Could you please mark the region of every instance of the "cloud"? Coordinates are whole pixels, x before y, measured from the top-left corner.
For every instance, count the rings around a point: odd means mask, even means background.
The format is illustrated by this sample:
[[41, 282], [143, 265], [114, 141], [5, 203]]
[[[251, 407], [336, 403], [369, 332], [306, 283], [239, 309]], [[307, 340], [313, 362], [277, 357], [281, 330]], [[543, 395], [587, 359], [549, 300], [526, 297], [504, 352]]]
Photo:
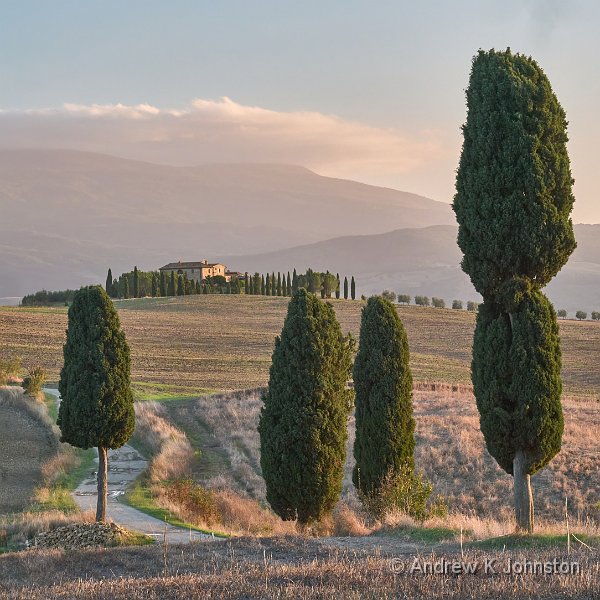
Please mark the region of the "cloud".
[[434, 162], [444, 153], [440, 133], [433, 131], [407, 132], [371, 126], [332, 115], [306, 111], [282, 112], [255, 106], [245, 106], [225, 97], [218, 100], [196, 99], [181, 109], [161, 109], [147, 104], [129, 105], [118, 104], [100, 105], [66, 104], [58, 108], [0, 111], [0, 148], [68, 148], [99, 152], [171, 165], [191, 165], [212, 162], [271, 162], [303, 165], [326, 175], [366, 180], [385, 180], [420, 170]]

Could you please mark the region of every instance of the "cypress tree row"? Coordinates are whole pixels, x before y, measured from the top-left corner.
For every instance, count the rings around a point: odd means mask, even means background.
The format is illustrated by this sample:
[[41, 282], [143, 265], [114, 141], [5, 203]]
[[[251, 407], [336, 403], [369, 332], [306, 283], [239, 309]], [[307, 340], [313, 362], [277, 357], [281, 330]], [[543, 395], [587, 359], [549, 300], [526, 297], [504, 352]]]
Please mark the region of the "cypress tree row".
[[109, 268], [107, 274], [105, 286], [105, 289], [106, 293], [110, 296], [112, 295], [112, 282], [113, 280], [111, 268]]
[[346, 275], [344, 278], [344, 285], [343, 296], [346, 301], [348, 298], [348, 281]]
[[79, 448], [98, 447], [99, 460], [96, 521], [105, 521], [106, 513], [108, 460], [106, 450], [122, 447], [134, 432], [135, 420], [132, 393], [130, 387], [130, 353], [116, 310], [108, 296], [100, 286], [89, 286], [77, 291], [68, 312], [68, 325], [66, 342], [63, 348], [64, 362], [60, 375], [59, 388], [62, 400], [60, 404], [57, 423], [61, 431], [61, 440]]
[[571, 171], [567, 151], [566, 117], [544, 73], [534, 60], [519, 54], [479, 51], [473, 62], [467, 96], [468, 111], [453, 206], [459, 225], [458, 243], [464, 254], [461, 266], [485, 301], [479, 307], [473, 345], [472, 378], [482, 429], [488, 450], [506, 472], [513, 475], [515, 516], [518, 530], [532, 532], [534, 527], [533, 500], [529, 477], [546, 466], [560, 450], [563, 430], [558, 326], [554, 309], [541, 290], [564, 265], [576, 246], [570, 216], [573, 203]]
[[347, 421], [351, 410], [352, 396], [346, 385], [350, 375], [352, 349], [349, 338], [343, 336], [332, 306], [322, 302], [315, 296], [302, 289], [295, 293], [289, 303], [286, 319], [280, 336], [276, 340], [272, 360], [268, 389], [263, 398], [259, 427], [261, 450], [261, 467], [267, 490], [267, 499], [274, 511], [284, 520], [297, 520], [303, 526], [319, 519], [332, 510], [341, 493], [347, 434]]
[[382, 297], [372, 296], [362, 311], [359, 345], [353, 369], [356, 410], [356, 436], [354, 446], [354, 455], [356, 462], [353, 473], [353, 482], [359, 492], [367, 496], [376, 495], [388, 476], [396, 476], [401, 472], [414, 471], [415, 423], [413, 417], [412, 394], [412, 379], [409, 363], [409, 350], [406, 332], [393, 304]]
[[354, 276], [352, 276], [351, 281], [351, 299], [354, 300], [356, 295], [355, 284]]

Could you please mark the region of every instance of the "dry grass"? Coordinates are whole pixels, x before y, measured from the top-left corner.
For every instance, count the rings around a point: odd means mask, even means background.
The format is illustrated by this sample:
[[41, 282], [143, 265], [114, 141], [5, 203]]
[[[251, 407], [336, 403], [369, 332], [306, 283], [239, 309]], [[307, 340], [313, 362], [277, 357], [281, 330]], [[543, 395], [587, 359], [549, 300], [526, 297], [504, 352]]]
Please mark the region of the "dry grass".
[[[116, 304], [133, 353], [133, 375], [139, 397], [159, 398], [166, 392], [189, 396], [203, 391], [236, 390], [264, 386], [267, 381], [274, 338], [280, 332], [287, 307], [287, 299], [255, 296], [218, 295], [200, 296], [181, 298], [166, 298], [121, 301]], [[415, 380], [468, 384], [469, 380], [474, 315], [465, 311], [399, 306], [398, 310], [407, 330], [411, 351], [411, 364]], [[0, 329], [4, 334], [0, 340], [0, 358], [21, 355], [43, 366], [51, 379], [57, 380], [61, 363], [66, 324], [66, 309], [31, 309], [2, 307], [0, 311]], [[563, 355], [563, 373], [567, 394], [600, 396], [600, 371], [594, 367], [600, 360], [600, 323], [560, 321]], [[358, 334], [362, 302], [332, 301], [343, 329]]]
[[[479, 418], [472, 394], [460, 388], [458, 392], [452, 392], [452, 386], [437, 386], [437, 391], [414, 391], [414, 408], [416, 423], [416, 465], [434, 485], [434, 492], [445, 496], [449, 505], [448, 527], [472, 531], [475, 538], [505, 534], [512, 530], [512, 478], [504, 472], [487, 452], [479, 426]], [[532, 478], [537, 514], [541, 529], [550, 531], [552, 522], [562, 524], [565, 496], [568, 497], [572, 520], [577, 527], [595, 531], [595, 523], [600, 522], [600, 482], [597, 477], [598, 459], [597, 441], [600, 437], [600, 412], [596, 403], [566, 397], [563, 402], [566, 422], [563, 449], [545, 470]], [[222, 448], [230, 464], [225, 473], [217, 479], [196, 472], [197, 480], [209, 485], [227, 486], [264, 504], [265, 489], [260, 470], [257, 426], [261, 404], [261, 394], [259, 390], [211, 396], [169, 404], [169, 413], [174, 422], [192, 435], [195, 427], [209, 426], [216, 440], [222, 441]], [[345, 475], [343, 500], [360, 523], [360, 508], [351, 481], [352, 453], [354, 418], [349, 421], [348, 459]]]
[[600, 593], [598, 555], [582, 550], [567, 556], [558, 550], [489, 552], [466, 551], [463, 555], [452, 549], [417, 555], [420, 560], [458, 560], [483, 562], [485, 558], [496, 558], [500, 567], [506, 566], [508, 559], [550, 561], [556, 558], [580, 563], [581, 574], [577, 576], [547, 576], [503, 574], [487, 575], [482, 573], [452, 577], [438, 575], [398, 574], [393, 572], [392, 561], [411, 565], [416, 555], [404, 545], [398, 543], [386, 549], [373, 546], [364, 550], [343, 550], [319, 541], [299, 538], [259, 539], [255, 538], [168, 548], [166, 552], [158, 547], [88, 550], [72, 553], [50, 550], [0, 556], [0, 596], [14, 600], [46, 600], [52, 598], [75, 598], [101, 600], [137, 599], [284, 598], [394, 598], [462, 600], [516, 600], [572, 598], [588, 599], [597, 598]]

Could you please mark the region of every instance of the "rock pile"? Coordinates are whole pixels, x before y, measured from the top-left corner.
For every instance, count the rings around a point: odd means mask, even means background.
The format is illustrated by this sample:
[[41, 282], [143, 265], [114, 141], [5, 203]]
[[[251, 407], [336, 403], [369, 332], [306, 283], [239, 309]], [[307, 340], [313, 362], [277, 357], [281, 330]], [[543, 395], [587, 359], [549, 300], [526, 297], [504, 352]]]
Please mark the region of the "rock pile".
[[40, 534], [27, 544], [30, 547], [45, 548], [55, 548], [74, 549], [111, 546], [119, 545], [123, 543], [124, 539], [131, 536], [130, 532], [113, 523], [77, 523], [65, 526]]

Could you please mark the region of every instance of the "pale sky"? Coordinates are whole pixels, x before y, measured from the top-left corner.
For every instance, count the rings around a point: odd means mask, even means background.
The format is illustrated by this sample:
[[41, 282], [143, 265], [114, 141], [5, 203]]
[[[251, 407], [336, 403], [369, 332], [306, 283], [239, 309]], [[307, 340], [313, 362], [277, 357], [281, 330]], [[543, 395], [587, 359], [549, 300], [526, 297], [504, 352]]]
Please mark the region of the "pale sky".
[[600, 137], [599, 110], [600, 4], [592, 0], [386, 1], [319, 0], [286, 1], [112, 0], [21, 0], [0, 2], [0, 147], [77, 148], [172, 164], [195, 164], [205, 162], [286, 162], [304, 165], [322, 174], [402, 189], [451, 202], [461, 141], [459, 129], [465, 118], [464, 90], [467, 85], [471, 58], [479, 48], [510, 48], [533, 56], [546, 72], [569, 119], [570, 153], [576, 185], [575, 222], [600, 222], [600, 206], [596, 201], [597, 141]]

